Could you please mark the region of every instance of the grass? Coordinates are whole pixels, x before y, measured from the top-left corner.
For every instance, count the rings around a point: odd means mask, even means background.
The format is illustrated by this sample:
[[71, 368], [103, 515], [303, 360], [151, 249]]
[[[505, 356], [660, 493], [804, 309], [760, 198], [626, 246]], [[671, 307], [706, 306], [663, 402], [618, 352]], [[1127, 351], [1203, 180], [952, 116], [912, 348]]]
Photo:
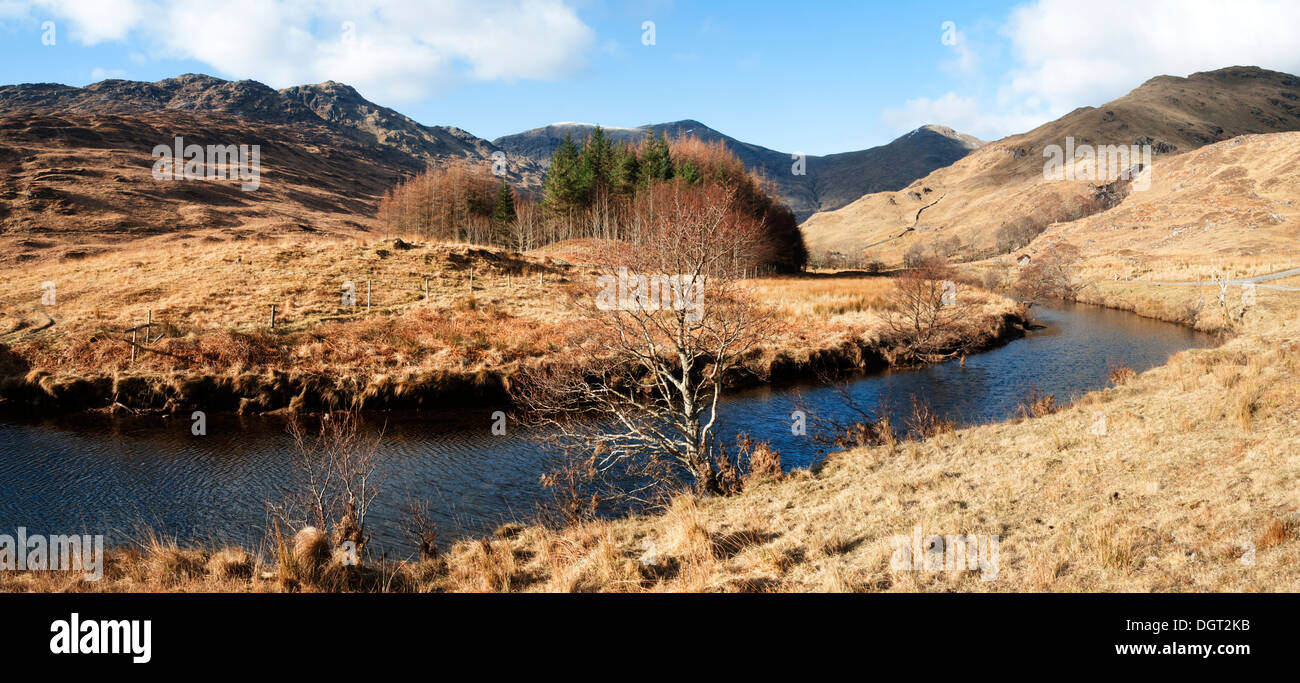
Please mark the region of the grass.
[[[585, 271], [542, 258], [465, 245], [399, 245], [390, 241], [306, 240], [284, 239], [129, 250], [70, 262], [47, 261], [0, 273], [0, 377], [11, 399], [61, 408], [106, 408], [169, 412], [199, 409], [250, 412], [314, 409], [333, 403], [361, 402], [370, 407], [417, 407], [433, 401], [501, 403], [511, 378], [526, 364], [544, 363], [570, 355], [590, 336], [572, 298]], [[789, 371], [819, 353], [879, 343], [880, 312], [893, 286], [886, 278], [807, 278], [763, 278], [746, 283], [758, 299], [776, 310], [785, 329], [754, 363], [782, 362]], [[972, 289], [969, 296], [980, 305], [975, 326], [989, 330], [1013, 311], [1012, 303]], [[47, 281], [55, 284], [55, 305], [43, 305], [40, 296]], [[344, 283], [352, 283], [355, 306], [344, 305]], [[276, 325], [271, 328], [271, 305], [275, 305]]]
[[[556, 528], [516, 525], [492, 537], [456, 543], [434, 559], [414, 560], [374, 571], [387, 581], [349, 584], [355, 590], [485, 591], [905, 591], [1300, 591], [1300, 519], [1292, 495], [1300, 483], [1300, 385], [1298, 300], [1262, 294], [1260, 307], [1222, 347], [1179, 352], [1164, 365], [1138, 374], [1114, 368], [1115, 385], [1021, 420], [935, 432], [927, 437], [832, 453], [821, 466], [767, 479], [732, 498], [678, 498], [662, 513]], [[5, 575], [5, 590], [289, 590], [259, 562], [248, 578], [234, 579], [210, 569], [214, 562], [162, 561], [154, 550], [119, 557], [98, 585]], [[892, 570], [893, 539], [920, 525], [927, 534], [986, 534], [1000, 537], [998, 579], [984, 582], [976, 572]], [[293, 590], [322, 590], [330, 588], [301, 581]], [[1102, 434], [1094, 429], [1098, 412], [1107, 418]], [[1164, 290], [1148, 294], [1163, 302]]]
[[[834, 452], [818, 467], [765, 478], [730, 498], [677, 498], [662, 512], [568, 526], [513, 525], [490, 537], [458, 542], [435, 557], [342, 570], [327, 561], [315, 574], [291, 568], [284, 547], [265, 558], [247, 550], [248, 562], [216, 559], [239, 554], [238, 549], [170, 549], [166, 543], [112, 551], [104, 580], [94, 584], [50, 573], [0, 574], [2, 590], [180, 590], [213, 591], [354, 590], [486, 592], [577, 591], [646, 592], [671, 591], [1011, 591], [1300, 591], [1300, 517], [1292, 496], [1300, 482], [1300, 342], [1300, 296], [1261, 290], [1258, 303], [1217, 348], [1187, 350], [1145, 373], [1112, 367], [1112, 386], [1063, 405], [1036, 397], [1023, 419], [972, 427], [923, 430], [925, 436]], [[978, 572], [894, 570], [890, 563], [894, 538], [919, 526], [929, 533], [998, 535], [1000, 542], [998, 579], [984, 582]], [[1166, 317], [1200, 294], [1196, 290], [1103, 280], [1089, 290], [1147, 316]], [[843, 323], [845, 316], [872, 315], [873, 305], [838, 312], [817, 307], [856, 295], [810, 278], [804, 303], [787, 291], [779, 304], [823, 324]], [[758, 292], [779, 287], [761, 280], [752, 283]], [[1203, 316], [1181, 321], [1201, 325]]]

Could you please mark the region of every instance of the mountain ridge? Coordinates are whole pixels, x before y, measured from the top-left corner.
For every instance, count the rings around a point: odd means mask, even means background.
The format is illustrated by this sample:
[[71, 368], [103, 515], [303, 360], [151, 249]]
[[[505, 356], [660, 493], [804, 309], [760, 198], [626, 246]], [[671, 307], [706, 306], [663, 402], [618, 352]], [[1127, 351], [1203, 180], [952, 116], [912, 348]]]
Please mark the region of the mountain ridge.
[[[899, 262], [907, 249], [941, 240], [957, 242], [960, 256], [976, 259], [997, 249], [997, 231], [1020, 224], [1040, 229], [1057, 222], [1072, 220], [1108, 209], [1129, 190], [1128, 185], [1075, 180], [1047, 180], [1044, 176], [1044, 151], [1051, 145], [1064, 146], [1071, 137], [1077, 145], [1150, 145], [1156, 170], [1161, 159], [1242, 135], [1300, 130], [1300, 77], [1253, 67], [1236, 66], [1179, 77], [1166, 75], [1153, 77], [1123, 96], [1096, 107], [1082, 107], [1034, 129], [989, 143], [956, 162], [934, 171], [898, 191], [867, 194], [840, 209], [813, 215], [802, 226], [812, 253], [861, 261]], [[924, 221], [915, 215], [925, 206]]]
[[[734, 152], [749, 169], [758, 172], [772, 182], [800, 221], [818, 211], [839, 208], [869, 192], [900, 188], [931, 170], [950, 164], [982, 145], [983, 141], [944, 126], [930, 124], [913, 130], [888, 143], [863, 150], [804, 156], [804, 175], [794, 175], [794, 155], [733, 138], [693, 118], [632, 127], [600, 127], [616, 141], [635, 143], [644, 138], [649, 130], [675, 137], [690, 135], [709, 142], [721, 142]], [[492, 143], [514, 156], [529, 158], [543, 167], [549, 166], [550, 157], [566, 133], [579, 142], [597, 126], [591, 123], [559, 122], [496, 138]]]
[[[400, 113], [367, 100], [352, 87], [335, 81], [276, 89], [254, 80], [229, 80], [193, 73], [153, 82], [106, 79], [81, 88], [49, 83], [0, 86], [0, 114], [21, 112], [34, 113], [72, 112], [90, 114], [135, 115], [171, 111], [185, 111], [215, 115], [230, 115], [263, 123], [284, 124], [323, 124], [351, 137], [414, 157], [401, 165], [413, 173], [430, 164], [461, 157], [489, 161], [498, 149], [489, 142], [452, 126], [425, 126]], [[525, 190], [540, 188], [541, 170], [524, 158], [507, 164], [507, 177]]]

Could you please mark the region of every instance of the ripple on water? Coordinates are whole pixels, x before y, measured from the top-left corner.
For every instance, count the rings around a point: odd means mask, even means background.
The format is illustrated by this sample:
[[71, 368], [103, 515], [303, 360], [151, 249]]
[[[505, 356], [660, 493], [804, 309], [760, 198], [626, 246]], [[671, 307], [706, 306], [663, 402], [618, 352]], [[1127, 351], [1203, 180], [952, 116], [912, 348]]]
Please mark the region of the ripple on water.
[[[0, 421], [0, 534], [24, 525], [32, 533], [105, 533], [109, 544], [127, 543], [140, 523], [186, 541], [229, 541], [258, 546], [267, 525], [266, 502], [280, 500], [293, 484], [292, 443], [282, 420], [209, 414], [207, 436], [192, 436], [186, 418], [115, 418], [80, 415], [40, 422]], [[850, 381], [848, 391], [860, 405], [874, 407], [886, 396], [900, 418], [911, 395], [921, 396], [947, 417], [966, 424], [1002, 420], [1013, 414], [1031, 385], [1064, 400], [1106, 385], [1110, 365], [1128, 365], [1139, 371], [1158, 365], [1175, 352], [1214, 343], [1210, 336], [1124, 312], [1085, 306], [1035, 310], [1036, 317], [1049, 327], [986, 353], [970, 356], [964, 367], [954, 361], [913, 371], [883, 373]], [[476, 410], [412, 417], [369, 416], [369, 429], [383, 429], [378, 473], [384, 488], [371, 517], [378, 544], [404, 554], [410, 549], [400, 532], [404, 505], [415, 500], [426, 500], [442, 539], [488, 533], [502, 522], [529, 517], [542, 490], [538, 479], [556, 460], [522, 435], [491, 436], [489, 410]], [[742, 431], [773, 444], [787, 466], [808, 466], [822, 456], [811, 439], [790, 433], [796, 394], [803, 394], [800, 403], [822, 417], [847, 419], [851, 416], [830, 387], [792, 386], [758, 388], [726, 397], [717, 433], [728, 436]]]

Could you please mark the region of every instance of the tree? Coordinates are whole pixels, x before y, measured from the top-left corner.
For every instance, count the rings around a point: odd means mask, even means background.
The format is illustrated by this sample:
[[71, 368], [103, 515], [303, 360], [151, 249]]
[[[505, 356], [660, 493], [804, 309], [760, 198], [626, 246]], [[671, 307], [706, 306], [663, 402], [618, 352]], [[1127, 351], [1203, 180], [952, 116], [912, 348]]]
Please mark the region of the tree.
[[673, 165], [672, 154], [666, 137], [657, 136], [652, 127], [647, 138], [642, 144], [642, 149], [640, 153], [641, 187], [648, 187], [652, 182], [671, 180], [673, 176]]
[[285, 503], [271, 506], [272, 514], [290, 528], [300, 530], [309, 525], [329, 534], [336, 548], [347, 542], [354, 543], [353, 549], [360, 555], [369, 539], [366, 524], [367, 516], [382, 484], [376, 472], [382, 431], [372, 435], [363, 434], [359, 410], [332, 410], [321, 417], [319, 431], [312, 435], [297, 419], [289, 423], [289, 431], [293, 441], [294, 484]]
[[465, 161], [457, 161], [432, 168], [400, 184], [385, 196], [379, 207], [379, 218], [395, 233], [442, 240], [459, 241], [463, 239], [473, 242], [490, 240], [491, 214], [499, 180], [490, 174], [486, 166]]
[[600, 126], [596, 126], [586, 140], [579, 155], [582, 174], [588, 184], [588, 201], [609, 192], [613, 175], [614, 148], [611, 141]]
[[624, 144], [615, 149], [613, 169], [612, 188], [615, 194], [625, 198], [630, 198], [635, 194], [640, 173], [640, 165], [636, 150], [632, 145]]
[[1027, 216], [1021, 216], [1008, 223], [1003, 224], [995, 233], [996, 250], [1000, 253], [1009, 253], [1030, 243], [1033, 239], [1044, 231], [1048, 224], [1045, 220]]
[[698, 183], [701, 179], [701, 175], [697, 167], [689, 160], [683, 160], [677, 163], [675, 172], [676, 176], [681, 178], [686, 182], [692, 184]]
[[585, 206], [588, 185], [580, 159], [580, 151], [567, 132], [564, 138], [553, 154], [551, 164], [544, 187], [544, 207], [555, 217], [567, 221], [572, 221], [576, 213]]
[[1075, 271], [1081, 258], [1080, 250], [1075, 246], [1067, 242], [1058, 242], [1048, 247], [1035, 256], [1031, 264], [1022, 269], [1016, 283], [1016, 290], [1023, 296], [1030, 299], [1056, 298], [1068, 301], [1076, 300], [1087, 283], [1077, 278]]
[[905, 268], [915, 268], [920, 266], [927, 258], [925, 245], [919, 242], [917, 242], [907, 249], [904, 255], [903, 264]]
[[933, 362], [962, 352], [962, 335], [957, 334], [959, 324], [969, 317], [970, 307], [958, 294], [951, 269], [938, 259], [930, 258], [905, 272], [894, 281], [894, 290], [888, 295], [884, 316], [884, 325], [898, 359], [904, 362]]
[[734, 262], [737, 246], [762, 243], [762, 224], [737, 205], [735, 188], [664, 183], [652, 188], [654, 213], [642, 216], [643, 230], [639, 241], [598, 257], [597, 279], [584, 285], [576, 301], [585, 323], [579, 357], [565, 365], [526, 370], [514, 389], [518, 403], [533, 422], [548, 428], [593, 481], [605, 481], [609, 472], [631, 473], [649, 482], [644, 489], [620, 493], [644, 499], [646, 489], [686, 480], [704, 495], [729, 492], [729, 461], [717, 442], [718, 399], [726, 379], [740, 368], [744, 358], [773, 335], [772, 314], [758, 306], [739, 282]]
[[492, 222], [494, 243], [503, 246], [513, 246], [516, 240], [512, 239], [511, 229], [516, 219], [515, 200], [514, 191], [506, 181], [502, 180], [499, 187], [494, 204], [492, 215]]
[[615, 241], [637, 241], [641, 224], [654, 212], [653, 200], [661, 185], [680, 183], [690, 186], [716, 186], [733, 189], [735, 207], [762, 223], [762, 237], [755, 245], [736, 245], [737, 269], [741, 250], [758, 257], [743, 272], [796, 272], [807, 266], [808, 252], [793, 212], [779, 200], [774, 187], [751, 171], [721, 142], [706, 142], [685, 136], [670, 143], [662, 135], [652, 134], [636, 148], [628, 144], [615, 145], [599, 127], [581, 148], [567, 135], [554, 152], [539, 210], [521, 208], [532, 201], [517, 194], [512, 197], [516, 219], [511, 221], [500, 179], [466, 160], [431, 168], [389, 191], [380, 203], [379, 218], [391, 232], [435, 239], [501, 245], [529, 249], [572, 238], [600, 238]]

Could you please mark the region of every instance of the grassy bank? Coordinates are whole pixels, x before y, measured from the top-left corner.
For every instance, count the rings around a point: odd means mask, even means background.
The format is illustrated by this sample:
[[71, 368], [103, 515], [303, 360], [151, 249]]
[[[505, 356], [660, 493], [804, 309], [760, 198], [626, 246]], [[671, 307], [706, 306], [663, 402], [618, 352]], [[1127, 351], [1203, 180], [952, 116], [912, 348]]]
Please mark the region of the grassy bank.
[[[249, 413], [316, 410], [331, 406], [414, 409], [505, 403], [512, 380], [522, 368], [571, 357], [590, 334], [573, 303], [577, 283], [590, 274], [563, 261], [461, 245], [411, 245], [389, 241], [271, 241], [261, 243], [189, 245], [30, 265], [3, 275], [4, 314], [0, 320], [0, 393], [12, 408], [45, 412], [98, 409], [176, 413], [194, 410]], [[875, 370], [888, 365], [890, 340], [882, 336], [881, 313], [890, 306], [891, 279], [885, 278], [760, 278], [746, 282], [759, 301], [776, 310], [782, 327], [774, 340], [745, 361], [748, 371], [728, 380], [734, 384], [805, 375], [821, 369]], [[1012, 302], [971, 288], [974, 312], [960, 336], [978, 349], [1017, 335], [1022, 313]], [[54, 283], [55, 304], [41, 304], [45, 283]], [[354, 305], [343, 304], [345, 283], [351, 283]]]
[[[457, 543], [434, 558], [369, 566], [365, 571], [336, 568], [313, 583], [293, 563], [268, 559], [233, 578], [214, 560], [222, 551], [181, 550], [164, 544], [114, 553], [103, 581], [92, 584], [53, 574], [0, 575], [4, 590], [187, 591], [376, 590], [487, 591], [1300, 591], [1300, 517], [1293, 494], [1300, 481], [1299, 301], [1288, 293], [1260, 290], [1258, 303], [1222, 347], [1181, 352], [1163, 366], [1138, 374], [1116, 372], [1112, 387], [1085, 395], [1072, 405], [997, 424], [942, 431], [922, 440], [887, 442], [832, 454], [821, 466], [755, 484], [733, 498], [678, 498], [664, 512], [560, 528], [508, 525], [489, 538]], [[982, 581], [980, 571], [915, 571], [891, 567], [897, 537], [911, 535], [918, 526], [928, 534], [998, 535], [998, 578]], [[1199, 290], [1132, 285], [1112, 291], [1097, 289], [1133, 303], [1138, 312], [1160, 318], [1162, 307], [1200, 298]]]

